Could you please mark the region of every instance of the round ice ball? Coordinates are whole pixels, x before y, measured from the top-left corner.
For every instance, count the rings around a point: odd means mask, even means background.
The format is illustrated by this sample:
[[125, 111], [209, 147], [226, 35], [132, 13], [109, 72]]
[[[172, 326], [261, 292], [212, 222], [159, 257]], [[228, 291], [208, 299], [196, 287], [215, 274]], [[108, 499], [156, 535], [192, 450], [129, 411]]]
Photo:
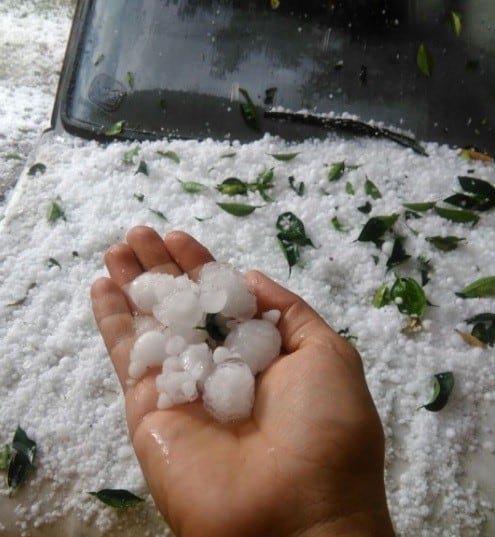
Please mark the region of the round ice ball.
[[169, 290], [173, 285], [174, 277], [168, 274], [160, 273], [145, 272], [137, 277], [125, 287], [126, 292], [139, 309], [146, 313], [151, 313], [154, 305], [158, 303], [160, 295]]
[[159, 302], [153, 306], [152, 311], [156, 318], [166, 326], [172, 326], [177, 325], [191, 328], [201, 324], [203, 320], [203, 312], [200, 307], [199, 298], [199, 294], [195, 288], [179, 288]]
[[161, 366], [166, 358], [166, 350], [167, 338], [162, 332], [154, 331], [149, 331], [141, 335], [135, 342], [130, 354], [129, 373], [130, 377], [136, 379], [141, 377], [145, 372], [148, 367], [154, 367]]
[[241, 360], [247, 363], [254, 375], [265, 369], [280, 352], [281, 342], [281, 337], [279, 332], [272, 322], [261, 319], [252, 319], [235, 325], [225, 340], [224, 345], [234, 353], [240, 356]]
[[205, 342], [198, 344], [188, 345], [184, 351], [179, 355], [184, 369], [196, 380], [201, 388], [213, 369], [212, 351]]
[[215, 369], [212, 373], [206, 380], [203, 393], [203, 400], [205, 408], [212, 414], [215, 419], [221, 422], [228, 422], [244, 418], [250, 416], [254, 401], [254, 388], [255, 384], [254, 377], [250, 369], [245, 363], [235, 360], [230, 360], [217, 365]]
[[162, 373], [156, 377], [156, 386], [159, 393], [165, 393], [173, 404], [180, 404], [194, 401], [198, 397], [198, 393], [195, 379], [186, 371], [167, 371], [166, 373]]
[[137, 337], [145, 333], [151, 331], [161, 331], [164, 327], [157, 321], [155, 317], [148, 315], [136, 315], [134, 318], [135, 329]]
[[209, 313], [220, 313], [225, 316], [239, 320], [244, 320], [252, 318], [257, 311], [256, 298], [250, 289], [243, 275], [229, 264], [225, 264], [213, 262], [204, 265], [200, 273], [200, 283], [199, 283], [201, 298], [200, 299], [203, 309]]

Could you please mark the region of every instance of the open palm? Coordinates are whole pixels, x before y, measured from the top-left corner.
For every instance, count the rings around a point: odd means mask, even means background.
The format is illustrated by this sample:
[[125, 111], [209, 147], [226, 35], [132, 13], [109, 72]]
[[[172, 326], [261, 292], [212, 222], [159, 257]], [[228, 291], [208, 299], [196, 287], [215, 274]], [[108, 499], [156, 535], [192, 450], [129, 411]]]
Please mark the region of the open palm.
[[156, 371], [151, 371], [135, 385], [126, 385], [129, 354], [135, 339], [133, 312], [121, 288], [144, 271], [159, 271], [177, 275], [184, 273], [195, 279], [203, 263], [212, 261], [213, 257], [202, 245], [183, 232], [172, 232], [163, 239], [150, 228], [138, 227], [128, 233], [127, 244], [117, 244], [107, 251], [105, 259], [111, 278], [103, 278], [95, 282], [92, 289], [93, 306], [98, 325], [124, 390], [130, 436], [155, 503], [176, 534], [182, 537], [207, 537], [289, 535], [393, 535], [387, 511], [383, 482], [383, 435], [380, 423], [366, 385], [359, 354], [339, 336], [301, 299], [258, 272], [249, 273], [248, 278], [258, 300], [259, 312], [278, 308], [282, 313], [278, 326], [282, 336], [283, 354], [256, 380], [256, 397], [252, 417], [236, 424], [218, 424], [204, 409], [200, 401], [164, 410], [157, 410]]

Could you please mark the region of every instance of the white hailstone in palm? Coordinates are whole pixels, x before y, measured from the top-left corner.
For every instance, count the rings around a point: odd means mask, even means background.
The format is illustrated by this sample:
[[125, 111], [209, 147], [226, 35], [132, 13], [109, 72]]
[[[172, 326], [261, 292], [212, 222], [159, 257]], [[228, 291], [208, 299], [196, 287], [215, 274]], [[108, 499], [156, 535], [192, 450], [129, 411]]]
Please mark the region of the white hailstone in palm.
[[198, 344], [188, 345], [180, 355], [180, 359], [183, 367], [195, 380], [202, 389], [205, 381], [212, 371], [214, 366], [212, 358], [212, 352], [206, 343], [202, 343]]
[[160, 331], [163, 329], [163, 325], [156, 320], [156, 318], [150, 315], [135, 315], [134, 320], [136, 335], [140, 336], [145, 333], [151, 331]]
[[141, 335], [135, 342], [130, 354], [130, 360], [128, 372], [130, 377], [136, 379], [140, 378], [145, 372], [147, 368], [161, 366], [166, 358], [166, 351], [167, 337], [162, 332], [154, 331], [149, 331]]
[[210, 313], [220, 313], [226, 317], [234, 318], [238, 320], [244, 320], [252, 318], [255, 314], [257, 309], [255, 296], [249, 288], [244, 276], [230, 265], [212, 262], [204, 265], [200, 273], [200, 299], [201, 305], [205, 312]]
[[281, 315], [281, 311], [280, 310], [272, 309], [274, 310], [269, 310], [263, 313], [262, 314], [262, 319], [266, 320], [270, 322], [275, 325], [277, 324], [280, 319]]
[[228, 335], [223, 345], [239, 356], [249, 367], [254, 375], [266, 368], [279, 353], [281, 346], [281, 337], [279, 332], [272, 322], [262, 319], [253, 319], [237, 324]]
[[153, 308], [159, 302], [159, 294], [157, 294], [157, 290], [169, 289], [173, 284], [174, 277], [168, 274], [145, 272], [137, 277], [131, 282], [124, 287], [125, 291], [137, 307], [145, 313], [151, 313]]
[[187, 348], [187, 344], [186, 339], [180, 335], [172, 335], [169, 330], [166, 332], [170, 334], [166, 347], [166, 351], [169, 356], [178, 355]]
[[240, 359], [239, 355], [234, 355], [232, 351], [226, 347], [224, 346], [218, 346], [213, 352], [213, 361], [217, 364], [226, 361], [230, 359]]
[[219, 363], [211, 375], [207, 378], [204, 386], [203, 397], [204, 406], [213, 416], [217, 420], [221, 422], [228, 422], [248, 417], [251, 413], [254, 402], [254, 388], [255, 382], [254, 377], [249, 367], [243, 362], [235, 360], [231, 360]]
[[191, 286], [188, 288], [178, 288], [168, 295], [161, 301], [153, 307], [153, 313], [157, 319], [165, 325], [173, 328], [175, 326], [191, 328], [200, 325], [203, 320], [203, 313], [200, 307], [199, 298], [199, 294], [196, 287]]
[[[172, 405], [193, 402], [198, 396], [198, 392], [195, 379], [186, 371], [169, 371], [161, 374], [156, 377], [156, 386], [159, 394], [165, 394]], [[162, 398], [161, 403], [159, 396], [158, 405], [165, 405], [165, 398]], [[165, 406], [159, 406], [159, 408], [168, 408]]]

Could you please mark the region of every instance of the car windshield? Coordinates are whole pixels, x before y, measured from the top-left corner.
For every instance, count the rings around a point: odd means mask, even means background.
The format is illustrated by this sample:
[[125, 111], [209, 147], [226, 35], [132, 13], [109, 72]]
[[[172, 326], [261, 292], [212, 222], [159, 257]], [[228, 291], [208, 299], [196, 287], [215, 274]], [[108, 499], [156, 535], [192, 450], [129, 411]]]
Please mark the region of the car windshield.
[[298, 139], [321, 134], [323, 125], [272, 112], [303, 112], [305, 117], [349, 114], [412, 131], [417, 138], [495, 151], [495, 37], [490, 25], [495, 16], [492, 0], [478, 1], [475, 7], [463, 2], [377, 1], [335, 2], [319, 1], [259, 0], [247, 2], [218, 0], [150, 0], [146, 2], [93, 0], [80, 2], [78, 26], [72, 37], [77, 40], [65, 69], [59, 113], [64, 128], [89, 137], [108, 134], [131, 138], [181, 137], [251, 140], [266, 132]]

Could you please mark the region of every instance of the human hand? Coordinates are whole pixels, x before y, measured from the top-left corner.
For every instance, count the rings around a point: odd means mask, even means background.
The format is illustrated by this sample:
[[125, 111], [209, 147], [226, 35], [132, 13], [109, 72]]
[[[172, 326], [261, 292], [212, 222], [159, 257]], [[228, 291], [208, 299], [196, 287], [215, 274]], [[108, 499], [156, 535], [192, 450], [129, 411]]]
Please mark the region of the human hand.
[[393, 537], [393, 532], [387, 508], [383, 480], [384, 442], [382, 428], [365, 381], [361, 360], [356, 350], [331, 329], [301, 298], [278, 285], [259, 272], [249, 272], [247, 277], [257, 297], [259, 312], [277, 308], [283, 313], [278, 324], [283, 344], [282, 356], [257, 377], [255, 402], [251, 418], [227, 426], [214, 421], [198, 401], [163, 410], [157, 410], [156, 370], [151, 370], [134, 385], [126, 385], [129, 355], [135, 340], [133, 312], [121, 287], [145, 271], [158, 271], [178, 275], [186, 273], [195, 280], [202, 265], [214, 259], [207, 249], [184, 232], [171, 232], [163, 239], [150, 228], [136, 227], [127, 234], [127, 244], [112, 245], [104, 257], [111, 277], [98, 279], [92, 286], [93, 308], [98, 325], [124, 391], [129, 430], [136, 453], [155, 503], [174, 532], [181, 537], [245, 537], [286, 536]]

